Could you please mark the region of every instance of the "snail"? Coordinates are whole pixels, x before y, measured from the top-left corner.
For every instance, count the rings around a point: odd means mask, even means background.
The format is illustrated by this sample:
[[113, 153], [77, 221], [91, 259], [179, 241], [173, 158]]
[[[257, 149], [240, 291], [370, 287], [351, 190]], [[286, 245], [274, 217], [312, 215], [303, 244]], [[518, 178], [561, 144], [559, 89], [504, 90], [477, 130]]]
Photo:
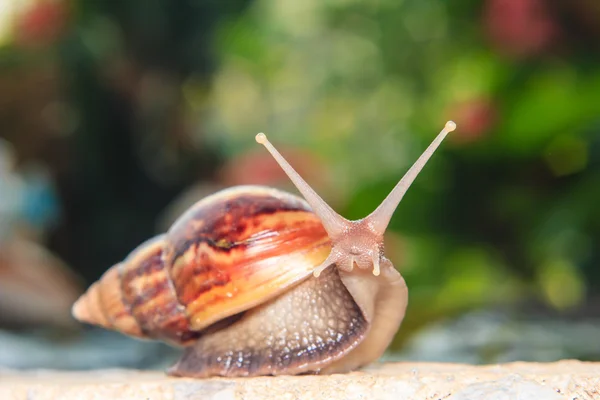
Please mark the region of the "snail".
[[408, 302], [408, 289], [402, 276], [385, 256], [383, 236], [394, 211], [409, 187], [447, 134], [457, 127], [449, 120], [444, 128], [381, 204], [367, 217], [354, 221], [347, 220], [335, 212], [295, 171], [261, 132], [255, 140], [265, 146], [304, 197], [262, 186], [239, 186], [225, 189], [201, 199], [181, 215], [166, 232], [139, 245], [123, 261], [108, 269], [73, 305], [72, 313], [77, 320], [143, 339], [159, 340], [184, 348], [181, 358], [165, 372], [169, 375], [201, 378], [215, 376], [238, 377], [246, 376], [344, 373], [363, 367], [377, 360], [385, 351], [401, 325]]

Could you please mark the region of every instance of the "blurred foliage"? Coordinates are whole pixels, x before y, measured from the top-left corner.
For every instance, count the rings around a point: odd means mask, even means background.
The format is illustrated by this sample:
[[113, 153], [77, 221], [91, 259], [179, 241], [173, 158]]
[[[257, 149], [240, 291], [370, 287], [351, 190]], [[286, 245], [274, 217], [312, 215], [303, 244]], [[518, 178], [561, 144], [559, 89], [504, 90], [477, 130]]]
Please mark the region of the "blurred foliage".
[[[451, 315], [469, 308], [493, 305], [514, 305], [527, 300], [540, 301], [557, 310], [567, 310], [586, 302], [588, 289], [597, 292], [600, 185], [599, 176], [600, 69], [596, 67], [598, 30], [586, 32], [582, 23], [573, 38], [568, 35], [587, 8], [587, 18], [600, 22], [598, 6], [581, 1], [569, 5], [529, 0], [446, 3], [434, 0], [377, 1], [295, 1], [258, 0], [241, 16], [221, 23], [217, 42], [221, 64], [210, 91], [189, 96], [200, 101], [210, 139], [233, 154], [250, 145], [254, 132], [266, 130], [276, 143], [307, 147], [327, 160], [334, 175], [332, 182], [319, 188], [326, 198], [345, 199], [335, 205], [348, 218], [360, 218], [375, 208], [448, 118], [454, 119], [459, 127], [418, 178], [393, 218], [388, 248], [411, 288], [411, 303], [401, 336], [438, 317]], [[593, 35], [585, 45], [578, 35]]]
[[[210, 1], [133, 0], [125, 2], [30, 0], [11, 37], [2, 34], [1, 135], [14, 143], [21, 158], [42, 159], [53, 169], [66, 211], [63, 227], [56, 231], [50, 244], [90, 281], [154, 231], [157, 215], [180, 193], [197, 183], [227, 184], [220, 172], [256, 153], [243, 172], [259, 178], [269, 174], [260, 160], [268, 157], [254, 142], [254, 134], [263, 131], [282, 149], [301, 149], [309, 155], [293, 164], [319, 164], [321, 180], [306, 178], [344, 217], [360, 218], [375, 208], [449, 118], [459, 124], [413, 184], [394, 217], [387, 238], [387, 252], [406, 278], [410, 291], [409, 312], [397, 339], [399, 345], [417, 329], [437, 319], [482, 307], [508, 307], [518, 312], [523, 304], [535, 304], [549, 311], [568, 314], [595, 304], [600, 295], [600, 5], [596, 0], [462, 0], [447, 2], [436, 0], [290, 0]], [[279, 177], [272, 185], [289, 188]]]

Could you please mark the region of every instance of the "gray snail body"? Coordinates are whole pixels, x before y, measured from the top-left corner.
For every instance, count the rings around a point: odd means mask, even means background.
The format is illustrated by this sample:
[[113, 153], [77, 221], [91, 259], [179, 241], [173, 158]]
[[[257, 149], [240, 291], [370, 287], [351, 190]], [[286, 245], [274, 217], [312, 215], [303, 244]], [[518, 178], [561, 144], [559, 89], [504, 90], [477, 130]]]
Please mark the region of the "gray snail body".
[[388, 347], [403, 320], [408, 301], [408, 289], [401, 275], [384, 255], [383, 236], [393, 213], [407, 189], [444, 138], [456, 126], [450, 122], [375, 211], [361, 220], [350, 221], [336, 214], [299, 176], [262, 134], [257, 135], [257, 142], [264, 144], [303, 195], [304, 199], [279, 190], [258, 186], [240, 186], [220, 191], [199, 201], [184, 213], [165, 234], [159, 235], [138, 246], [126, 259], [109, 269], [72, 307], [75, 319], [136, 337], [163, 341], [185, 348], [181, 359], [167, 371], [168, 375], [185, 377], [284, 375], [311, 373], [338, 373], [351, 371], [376, 361]]

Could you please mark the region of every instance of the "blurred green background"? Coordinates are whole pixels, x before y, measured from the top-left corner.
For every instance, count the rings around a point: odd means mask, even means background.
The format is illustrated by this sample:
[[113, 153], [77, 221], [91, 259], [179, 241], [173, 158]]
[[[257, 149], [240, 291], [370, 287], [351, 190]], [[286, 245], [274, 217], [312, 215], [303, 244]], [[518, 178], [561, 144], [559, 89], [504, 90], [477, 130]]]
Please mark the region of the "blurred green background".
[[[325, 199], [346, 218], [361, 218], [374, 209], [449, 119], [458, 124], [419, 176], [394, 215], [386, 241], [388, 255], [406, 278], [410, 292], [409, 311], [388, 358], [476, 362], [573, 358], [600, 360], [600, 3], [596, 0], [220, 0], [134, 0], [120, 1], [66, 0], [0, 0], [0, 274], [0, 349], [35, 348], [39, 357], [0, 357], [0, 366], [85, 368], [108, 365], [149, 366], [148, 354], [155, 354], [159, 366], [170, 350], [154, 344], [140, 343], [129, 360], [93, 358], [93, 349], [132, 348], [132, 340], [105, 333], [74, 323], [68, 314], [74, 297], [146, 238], [163, 231], [189, 204], [221, 188], [241, 184], [264, 184], [296, 192], [265, 150], [254, 142], [254, 134], [263, 131]], [[36, 246], [36, 263], [26, 259], [33, 250], [22, 245]], [[47, 289], [42, 301], [32, 297]]]

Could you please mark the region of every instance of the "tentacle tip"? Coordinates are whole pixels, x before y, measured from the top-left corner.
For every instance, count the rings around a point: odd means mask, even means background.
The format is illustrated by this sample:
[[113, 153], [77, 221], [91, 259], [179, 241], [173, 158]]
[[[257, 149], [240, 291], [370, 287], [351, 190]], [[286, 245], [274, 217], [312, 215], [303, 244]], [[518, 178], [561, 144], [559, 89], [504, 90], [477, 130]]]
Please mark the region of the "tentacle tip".
[[372, 272], [374, 276], [379, 276], [380, 274], [380, 270], [378, 269], [374, 269]]
[[457, 127], [455, 122], [453, 121], [447, 121], [445, 125], [445, 129], [447, 132], [451, 132], [455, 130], [456, 128]]
[[257, 142], [260, 144], [264, 144], [267, 142], [267, 138], [265, 134], [261, 132], [262, 133], [258, 133], [255, 137], [256, 142]]

